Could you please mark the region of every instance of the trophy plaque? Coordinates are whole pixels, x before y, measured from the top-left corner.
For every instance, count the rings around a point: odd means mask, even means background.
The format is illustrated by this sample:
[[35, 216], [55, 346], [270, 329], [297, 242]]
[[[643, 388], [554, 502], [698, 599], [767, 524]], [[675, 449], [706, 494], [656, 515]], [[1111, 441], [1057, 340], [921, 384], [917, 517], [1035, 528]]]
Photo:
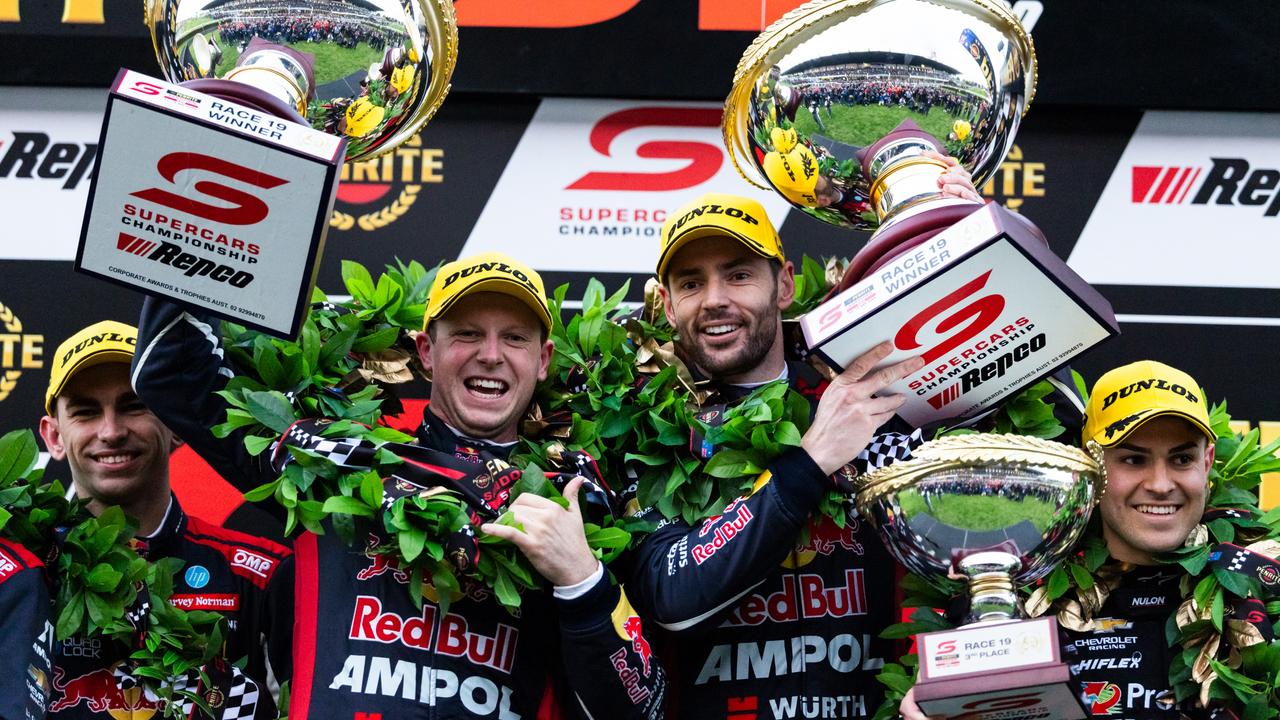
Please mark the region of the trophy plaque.
[[1059, 443], [1018, 435], [970, 434], [932, 440], [913, 451], [911, 458], [874, 471], [858, 479], [857, 502], [860, 515], [874, 525], [890, 553], [910, 571], [943, 588], [948, 578], [967, 578], [970, 625], [917, 636], [920, 670], [914, 698], [926, 714], [1009, 720], [1077, 720], [1085, 716], [1065, 665], [1060, 660], [1056, 619], [1020, 620], [1016, 588], [1043, 578], [1075, 545], [1086, 526], [1106, 478], [1100, 458]]
[[122, 70], [111, 93], [75, 269], [282, 337], [296, 336], [309, 303], [332, 211], [340, 163], [369, 160], [392, 150], [418, 133], [443, 102], [456, 61], [458, 28], [449, 0], [235, 0], [145, 0], [145, 16], [166, 82]]
[[[760, 34], [740, 59], [726, 104], [722, 128], [730, 156], [746, 181], [777, 192], [809, 216], [850, 230], [873, 231], [865, 246], [854, 255], [834, 294], [806, 318], [805, 344], [838, 369], [885, 338], [894, 340], [897, 351], [885, 364], [921, 354], [931, 362], [896, 389], [913, 399], [904, 416], [914, 423], [976, 415], [1118, 332], [1110, 306], [1049, 250], [1039, 230], [1019, 215], [1001, 211], [971, 224], [965, 232], [986, 228], [990, 235], [965, 238], [971, 259], [1008, 240], [1028, 261], [1013, 272], [991, 272], [941, 244], [958, 240], [949, 229], [985, 207], [980, 202], [941, 194], [937, 179], [949, 166], [940, 156], [954, 156], [980, 188], [1002, 163], [1035, 92], [1036, 60], [1032, 40], [1006, 3], [986, 0], [814, 0], [791, 11]], [[1078, 309], [1080, 321], [1048, 330], [1032, 355], [1020, 347], [1040, 333], [1020, 336], [1026, 325], [1048, 323], [1047, 315], [1026, 316], [1036, 302]], [[845, 333], [873, 312], [882, 315], [876, 327]], [[1050, 293], [1028, 296], [1031, 284]]]

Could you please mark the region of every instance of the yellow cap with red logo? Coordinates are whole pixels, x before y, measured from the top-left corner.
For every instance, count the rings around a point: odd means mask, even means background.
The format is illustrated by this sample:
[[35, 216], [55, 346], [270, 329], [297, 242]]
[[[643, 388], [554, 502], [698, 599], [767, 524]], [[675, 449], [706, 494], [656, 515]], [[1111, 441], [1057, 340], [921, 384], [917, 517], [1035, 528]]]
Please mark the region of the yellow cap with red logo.
[[55, 353], [45, 398], [45, 408], [48, 415], [53, 415], [55, 401], [75, 373], [96, 365], [112, 362], [128, 364], [132, 361], [137, 341], [137, 330], [132, 326], [115, 321], [99, 321], [79, 331], [60, 344]]
[[726, 237], [737, 240], [753, 252], [765, 258], [786, 262], [779, 236], [760, 203], [752, 199], [728, 194], [708, 193], [683, 206], [669, 215], [663, 226], [660, 241], [660, 255], [657, 267], [657, 276], [664, 281], [668, 264], [678, 251], [693, 240], [708, 237]]
[[432, 320], [438, 319], [466, 295], [476, 292], [494, 292], [508, 295], [525, 303], [536, 315], [546, 331], [550, 333], [552, 322], [542, 279], [538, 273], [530, 267], [502, 253], [487, 252], [453, 261], [440, 268], [436, 275], [429, 295], [424, 321], [424, 331]]
[[1145, 359], [1106, 372], [1095, 384], [1086, 409], [1083, 436], [1085, 442], [1092, 440], [1104, 447], [1114, 447], [1145, 422], [1157, 416], [1172, 415], [1185, 419], [1206, 435], [1211, 444], [1217, 437], [1211, 426], [1206, 403], [1198, 383], [1187, 373], [1160, 362]]

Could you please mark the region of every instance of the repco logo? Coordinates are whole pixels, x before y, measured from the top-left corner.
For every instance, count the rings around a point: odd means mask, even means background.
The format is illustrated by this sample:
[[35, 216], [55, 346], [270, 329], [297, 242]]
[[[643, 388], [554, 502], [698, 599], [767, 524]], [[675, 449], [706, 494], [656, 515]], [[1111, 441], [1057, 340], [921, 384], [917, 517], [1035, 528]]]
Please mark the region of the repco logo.
[[336, 196], [337, 205], [330, 219], [330, 227], [343, 231], [358, 227], [364, 231], [373, 231], [386, 226], [405, 216], [416, 201], [423, 185], [444, 182], [444, 150], [436, 148], [423, 148], [421, 138], [415, 135], [395, 150], [379, 157], [355, 163], [344, 163]]
[[[218, 223], [243, 226], [257, 224], [268, 217], [269, 207], [262, 199], [236, 188], [210, 180], [197, 180], [193, 183], [188, 179], [180, 185], [188, 194], [178, 194], [162, 188], [150, 188], [130, 193], [135, 197]], [[176, 186], [178, 173], [201, 170], [265, 189], [271, 189], [288, 183], [288, 181], [218, 158], [193, 152], [174, 152], [161, 157], [157, 164], [157, 170], [163, 178]], [[231, 205], [213, 205], [199, 200], [200, 195]]]
[[60, 181], [62, 190], [75, 190], [84, 179], [92, 179], [96, 166], [96, 143], [54, 142], [47, 133], [14, 131], [12, 140], [5, 149], [5, 142], [0, 142], [0, 178], [9, 178]]
[[43, 351], [44, 336], [39, 334], [28, 334], [23, 332], [24, 327], [22, 322], [12, 309], [0, 303], [0, 326], [3, 330], [0, 334], [0, 402], [7, 398], [16, 387], [17, 382], [24, 370], [38, 370], [44, 368]]
[[1211, 158], [1212, 165], [1206, 173], [1204, 167], [1190, 166], [1134, 166], [1131, 170], [1132, 191], [1131, 200], [1133, 204], [1177, 204], [1264, 207], [1263, 217], [1274, 217], [1280, 214], [1280, 170], [1261, 168], [1253, 169], [1247, 160], [1240, 158]]

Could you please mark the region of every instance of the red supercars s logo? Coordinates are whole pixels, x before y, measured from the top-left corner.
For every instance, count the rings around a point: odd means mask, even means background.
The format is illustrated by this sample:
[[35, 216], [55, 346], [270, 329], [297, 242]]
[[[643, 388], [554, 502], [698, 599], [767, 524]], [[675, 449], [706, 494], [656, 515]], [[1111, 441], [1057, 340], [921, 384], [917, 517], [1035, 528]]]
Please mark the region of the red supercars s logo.
[[[955, 333], [946, 337], [922, 354], [925, 363], [930, 363], [973, 338], [998, 319], [1005, 306], [1005, 300], [1001, 294], [990, 294], [977, 299], [943, 319], [936, 325], [935, 332], [938, 336], [944, 336], [967, 320], [971, 322]], [[894, 338], [895, 345], [899, 350], [910, 351], [923, 347], [918, 334], [924, 327], [984, 287], [992, 273], [988, 271], [930, 305], [904, 324]]]
[[[251, 225], [262, 221], [270, 213], [267, 204], [259, 198], [241, 190], [211, 180], [199, 180], [190, 187], [196, 192], [232, 204], [228, 206], [213, 205], [159, 188], [151, 188], [131, 193], [133, 196], [212, 221], [232, 225]], [[203, 170], [261, 188], [270, 189], [289, 183], [288, 181], [208, 155], [186, 152], [175, 152], [163, 156], [157, 163], [158, 173], [171, 183], [175, 183], [176, 174], [186, 170]]]
[[[639, 145], [635, 151], [636, 156], [647, 159], [684, 160], [688, 163], [678, 170], [661, 172], [590, 172], [568, 185], [566, 189], [577, 190], [650, 191], [672, 191], [694, 187], [714, 177], [724, 163], [724, 151], [716, 144], [695, 140], [650, 140]], [[722, 110], [714, 108], [666, 107], [640, 107], [618, 111], [599, 120], [591, 131], [589, 141], [593, 149], [605, 157], [613, 157], [612, 146], [615, 139], [627, 131], [648, 127], [719, 128]]]

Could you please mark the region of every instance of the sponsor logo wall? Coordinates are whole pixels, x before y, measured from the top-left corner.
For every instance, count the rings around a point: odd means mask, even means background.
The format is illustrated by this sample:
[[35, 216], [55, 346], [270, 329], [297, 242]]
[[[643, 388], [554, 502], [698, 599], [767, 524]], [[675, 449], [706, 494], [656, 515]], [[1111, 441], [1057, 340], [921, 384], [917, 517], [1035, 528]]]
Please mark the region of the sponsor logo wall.
[[[1280, 189], [1280, 120], [1275, 116], [1073, 110], [1037, 107], [1027, 117], [1015, 148], [982, 193], [1037, 222], [1056, 253], [1102, 290], [1120, 315], [1122, 334], [1074, 364], [1088, 378], [1136, 357], [1155, 356], [1185, 368], [1207, 385], [1210, 399], [1229, 398], [1234, 416], [1257, 421], [1275, 418], [1280, 392], [1269, 373], [1280, 338], [1280, 242], [1276, 242]], [[344, 257], [377, 269], [395, 257], [432, 263], [481, 249], [500, 249], [521, 256], [543, 271], [550, 287], [569, 281], [577, 293], [592, 274], [612, 285], [631, 278], [633, 300], [652, 271], [664, 212], [706, 191], [734, 192], [758, 197], [781, 232], [790, 255], [852, 255], [866, 238], [816, 222], [770, 193], [756, 191], [737, 176], [722, 147], [716, 103], [489, 98], [452, 97], [420, 137], [387, 156], [344, 168], [319, 275], [320, 288], [341, 291], [339, 264]], [[0, 95], [0, 267], [6, 279], [0, 301], [0, 412], [5, 428], [36, 426], [47, 376], [47, 352], [75, 329], [103, 316], [135, 322], [140, 296], [71, 271], [106, 97], [104, 91], [12, 87]]]

